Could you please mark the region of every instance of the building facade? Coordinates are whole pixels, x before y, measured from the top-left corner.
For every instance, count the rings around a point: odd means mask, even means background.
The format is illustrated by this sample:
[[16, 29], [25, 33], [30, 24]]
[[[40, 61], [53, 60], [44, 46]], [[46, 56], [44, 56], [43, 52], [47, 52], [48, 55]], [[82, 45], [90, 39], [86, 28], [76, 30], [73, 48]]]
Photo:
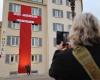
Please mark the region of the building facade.
[[[25, 67], [27, 64], [30, 65], [31, 69], [31, 72], [35, 74], [44, 74], [48, 73], [48, 70], [51, 63], [54, 52], [56, 49], [56, 32], [59, 31], [69, 31], [71, 27], [72, 23], [72, 19], [71, 14], [70, 4], [68, 0], [4, 0], [3, 11], [3, 18], [0, 37], [1, 45], [0, 54], [1, 52], [0, 64], [1, 68], [0, 69], [0, 76], [5, 76], [12, 75], [20, 73], [25, 73]], [[82, 2], [81, 0], [77, 0], [76, 2], [75, 9], [75, 13], [76, 15], [81, 13], [82, 11]]]
[[[1, 34], [1, 30], [2, 22], [0, 22], [0, 34]], [[0, 37], [0, 47], [1, 45], [1, 36]]]

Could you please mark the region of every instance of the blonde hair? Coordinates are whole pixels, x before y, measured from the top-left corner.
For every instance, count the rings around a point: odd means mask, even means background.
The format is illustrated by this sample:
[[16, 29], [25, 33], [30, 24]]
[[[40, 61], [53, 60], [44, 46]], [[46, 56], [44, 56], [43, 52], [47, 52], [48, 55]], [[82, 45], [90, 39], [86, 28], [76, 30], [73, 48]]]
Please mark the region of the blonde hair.
[[93, 15], [89, 13], [86, 13], [82, 14], [78, 16], [76, 16], [73, 22], [73, 25], [69, 34], [69, 39], [74, 42], [72, 43], [75, 45], [76, 44], [89, 45], [93, 45], [93, 43], [97, 43], [100, 42], [100, 28], [99, 23], [96, 17]]

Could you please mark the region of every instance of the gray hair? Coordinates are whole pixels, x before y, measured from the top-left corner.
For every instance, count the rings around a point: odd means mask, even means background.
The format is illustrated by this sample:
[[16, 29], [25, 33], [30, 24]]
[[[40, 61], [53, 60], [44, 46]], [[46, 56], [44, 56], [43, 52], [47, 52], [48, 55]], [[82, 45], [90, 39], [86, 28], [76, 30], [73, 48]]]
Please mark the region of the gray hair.
[[93, 43], [97, 43], [100, 42], [100, 26], [98, 21], [96, 17], [90, 13], [86, 13], [82, 14], [78, 15], [80, 16], [76, 16], [73, 22], [73, 25], [69, 34], [69, 38], [73, 43], [74, 45], [78, 44], [87, 45], [93, 45]]

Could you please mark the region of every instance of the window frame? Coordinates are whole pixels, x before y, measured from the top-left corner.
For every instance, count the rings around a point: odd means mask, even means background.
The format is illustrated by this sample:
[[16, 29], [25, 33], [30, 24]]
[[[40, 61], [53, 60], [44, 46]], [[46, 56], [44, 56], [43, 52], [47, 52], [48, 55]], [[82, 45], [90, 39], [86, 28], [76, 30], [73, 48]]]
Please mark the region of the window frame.
[[43, 0], [39, 1], [40, 0], [34, 0], [36, 1], [31, 0], [32, 2], [39, 3], [43, 3]]
[[[18, 62], [18, 54], [6, 54], [5, 60], [5, 64], [14, 64]], [[16, 55], [17, 57], [17, 62], [16, 59]], [[13, 58], [13, 62], [12, 60]]]
[[32, 61], [32, 63], [41, 63], [43, 60], [43, 55], [41, 54], [32, 54], [32, 57], [34, 57]]
[[53, 3], [57, 5], [62, 5], [63, 4], [63, 0], [52, 0], [52, 4]]
[[20, 22], [14, 21], [16, 22], [12, 21], [8, 21], [8, 28], [15, 29], [15, 30], [19, 30], [20, 28]]
[[[42, 38], [36, 37], [32, 37], [32, 47], [41, 47], [42, 45]], [[34, 40], [33, 41], [33, 39], [34, 39]], [[33, 46], [33, 44], [34, 44], [34, 45]]]
[[[32, 8], [31, 13], [33, 16], [41, 16], [42, 15], [42, 11], [41, 8], [37, 7], [32, 7], [31, 10]], [[35, 13], [35, 14], [34, 15], [34, 13]]]
[[70, 23], [67, 27], [67, 31], [71, 31], [70, 30], [72, 26]]
[[[64, 24], [58, 23], [53, 23], [53, 31], [55, 32], [59, 31], [64, 31]], [[60, 29], [61, 29], [62, 30], [60, 30]]]
[[9, 6], [9, 11], [16, 13], [21, 13], [21, 5], [20, 4], [10, 3]]
[[72, 20], [72, 12], [71, 11], [67, 11], [66, 13], [67, 19]]
[[37, 32], [41, 31], [42, 29], [41, 25], [37, 24], [39, 25], [33, 24], [31, 25], [32, 31]]
[[[17, 36], [7, 36], [7, 41], [6, 45], [9, 46], [18, 46], [19, 44], [19, 37]], [[9, 42], [8, 40], [9, 38]]]
[[55, 9], [51, 10], [53, 11], [52, 14], [53, 12], [53, 17], [59, 18], [63, 18], [64, 14], [63, 15], [63, 10]]

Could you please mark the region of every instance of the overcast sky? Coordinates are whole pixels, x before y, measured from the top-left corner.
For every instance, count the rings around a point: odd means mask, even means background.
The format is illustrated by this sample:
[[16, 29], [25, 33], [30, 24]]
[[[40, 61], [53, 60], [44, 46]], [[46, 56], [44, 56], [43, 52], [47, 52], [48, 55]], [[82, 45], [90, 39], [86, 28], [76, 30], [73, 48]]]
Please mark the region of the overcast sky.
[[0, 22], [2, 19], [2, 12], [3, 4], [3, 0], [0, 0]]
[[[100, 0], [83, 0], [83, 12], [90, 12], [94, 14], [97, 18], [99, 18], [100, 21]], [[0, 22], [2, 19], [2, 12], [3, 4], [3, 0], [0, 0]]]
[[100, 21], [100, 0], [83, 0], [83, 12], [90, 12], [93, 13]]

